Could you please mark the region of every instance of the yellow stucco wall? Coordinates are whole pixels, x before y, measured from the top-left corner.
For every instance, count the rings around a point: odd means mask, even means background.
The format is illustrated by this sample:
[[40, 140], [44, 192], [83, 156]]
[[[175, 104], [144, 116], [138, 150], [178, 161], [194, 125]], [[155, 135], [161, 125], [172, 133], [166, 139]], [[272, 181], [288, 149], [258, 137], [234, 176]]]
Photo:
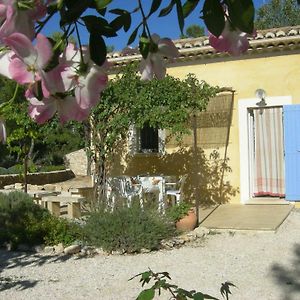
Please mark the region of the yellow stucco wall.
[[[234, 102], [227, 156], [228, 158], [228, 165], [231, 169], [231, 172], [225, 172], [224, 177], [225, 186], [223, 196], [224, 199], [220, 199], [220, 203], [226, 201], [233, 203], [240, 203], [240, 196], [238, 192], [240, 185], [240, 173], [239, 136], [238, 103], [239, 99], [244, 99], [255, 98], [255, 89], [262, 88], [267, 92], [267, 96], [291, 96], [293, 103], [300, 103], [300, 53], [285, 52], [278, 52], [258, 57], [252, 56], [246, 56], [238, 58], [222, 58], [193, 61], [169, 65], [168, 70], [169, 75], [182, 79], [189, 73], [194, 73], [199, 80], [203, 80], [212, 85], [217, 85], [220, 87], [230, 87], [235, 91], [234, 98]], [[159, 156], [147, 155], [127, 156], [122, 163], [118, 162], [117, 167], [112, 169], [112, 175], [126, 174], [131, 175], [135, 175], [143, 173], [162, 173], [168, 175], [178, 175], [186, 173], [190, 173], [195, 165], [195, 160], [191, 152], [182, 153], [176, 153], [170, 154], [163, 159]], [[219, 159], [223, 159], [225, 147], [211, 147], [198, 154], [197, 163], [201, 173], [203, 184], [206, 188], [200, 189], [200, 193], [203, 199], [208, 199], [213, 195], [218, 195], [219, 185], [218, 179], [214, 182], [214, 176], [211, 172], [214, 166], [214, 160], [210, 160], [209, 156], [215, 149], [219, 155]], [[172, 147], [167, 146], [167, 152], [172, 153]], [[212, 182], [208, 190], [207, 183]], [[192, 184], [190, 175], [190, 186]]]
[[[198, 78], [203, 80], [212, 85], [217, 85], [221, 87], [232, 87], [235, 91], [233, 116], [228, 149], [229, 164], [233, 172], [226, 176], [231, 185], [238, 188], [240, 184], [239, 162], [240, 164], [239, 149], [238, 106], [239, 99], [255, 98], [255, 89], [262, 88], [266, 91], [267, 96], [292, 96], [293, 103], [300, 103], [300, 86], [299, 82], [300, 76], [300, 54], [288, 54], [280, 53], [280, 55], [241, 59], [225, 60], [227, 61], [208, 60], [202, 63], [196, 61], [189, 64], [178, 66], [174, 65], [168, 68], [168, 74], [182, 79], [189, 73], [194, 73]], [[235, 196], [231, 197], [230, 202], [235, 203], [240, 203], [239, 193]]]

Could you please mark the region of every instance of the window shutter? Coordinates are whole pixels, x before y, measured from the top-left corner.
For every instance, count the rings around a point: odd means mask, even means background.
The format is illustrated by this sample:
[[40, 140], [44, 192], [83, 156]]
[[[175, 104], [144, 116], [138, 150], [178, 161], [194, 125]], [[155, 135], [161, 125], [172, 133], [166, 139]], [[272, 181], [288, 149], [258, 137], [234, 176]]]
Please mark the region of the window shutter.
[[165, 152], [165, 130], [163, 129], [159, 129], [158, 132], [158, 149], [159, 147], [158, 151], [160, 154], [164, 154]]
[[300, 105], [283, 105], [284, 129], [284, 137], [285, 159], [285, 176], [286, 196], [286, 200], [291, 201], [300, 201], [300, 137]]
[[134, 155], [138, 150], [138, 131], [135, 126], [136, 125], [131, 125], [129, 129], [128, 138], [128, 150], [131, 155]]

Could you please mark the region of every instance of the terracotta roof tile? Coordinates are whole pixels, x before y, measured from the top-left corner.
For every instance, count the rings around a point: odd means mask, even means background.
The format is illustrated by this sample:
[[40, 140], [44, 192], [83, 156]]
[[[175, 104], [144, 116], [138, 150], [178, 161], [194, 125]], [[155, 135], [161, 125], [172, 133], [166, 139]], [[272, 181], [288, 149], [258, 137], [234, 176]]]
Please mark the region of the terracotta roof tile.
[[[247, 52], [240, 56], [242, 57], [246, 55], [256, 54], [260, 53], [269, 52], [300, 49], [300, 26], [296, 26], [294, 27], [284, 27], [258, 31], [255, 38], [249, 38], [250, 47]], [[209, 44], [208, 36], [203, 37], [173, 40], [181, 55], [175, 61], [181, 61], [191, 60], [206, 58], [204, 59], [219, 57], [229, 57], [228, 54], [215, 51]], [[130, 48], [130, 50], [125, 53], [118, 51], [108, 54], [108, 60], [116, 67], [124, 65], [132, 61], [140, 60], [141, 58], [137, 48]]]

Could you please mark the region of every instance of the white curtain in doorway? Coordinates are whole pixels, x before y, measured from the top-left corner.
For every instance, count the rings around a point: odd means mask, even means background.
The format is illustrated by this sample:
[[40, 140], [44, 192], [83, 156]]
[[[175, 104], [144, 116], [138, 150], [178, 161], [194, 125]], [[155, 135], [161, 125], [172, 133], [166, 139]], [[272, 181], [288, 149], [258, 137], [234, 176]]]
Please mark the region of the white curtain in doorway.
[[254, 137], [254, 196], [263, 196], [284, 197], [285, 190], [284, 179], [284, 157], [283, 132], [282, 111], [282, 107], [275, 107], [271, 108], [254, 109], [254, 129], [255, 127]]

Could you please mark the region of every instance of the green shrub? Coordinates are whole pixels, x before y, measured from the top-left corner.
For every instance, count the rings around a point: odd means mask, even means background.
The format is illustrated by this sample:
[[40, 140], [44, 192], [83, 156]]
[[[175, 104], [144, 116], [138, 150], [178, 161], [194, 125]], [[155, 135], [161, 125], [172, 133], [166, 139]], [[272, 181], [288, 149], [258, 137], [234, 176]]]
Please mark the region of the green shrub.
[[13, 246], [17, 246], [19, 244], [25, 244], [33, 245], [42, 243], [44, 234], [43, 230], [37, 225], [50, 214], [46, 210], [33, 203], [31, 197], [24, 193], [20, 192], [13, 192], [6, 195], [2, 194], [0, 200], [0, 225], [3, 230], [1, 230], [0, 241], [1, 244], [5, 242], [11, 242]]
[[82, 230], [80, 226], [76, 224], [71, 221], [64, 219], [55, 217], [51, 215], [49, 217], [43, 220], [41, 226], [44, 230], [45, 233], [44, 238], [44, 243], [47, 245], [56, 245], [63, 242], [63, 245], [71, 245], [74, 241], [83, 239]]
[[[24, 165], [22, 164], [17, 164], [12, 166], [7, 169], [6, 170], [6, 174], [23, 174], [24, 172]], [[37, 171], [37, 167], [36, 166], [33, 162], [29, 162], [28, 165], [28, 171], [29, 173], [33, 173]]]
[[9, 173], [7, 174], [22, 174], [24, 170], [24, 169], [23, 165], [17, 164], [19, 165], [16, 165], [12, 166], [7, 169]]
[[0, 175], [5, 175], [9, 174], [9, 171], [5, 168], [4, 167], [0, 167]]
[[187, 202], [180, 202], [180, 203], [169, 208], [168, 208], [167, 212], [167, 216], [174, 222], [176, 222], [186, 215], [188, 215], [189, 210], [192, 208], [192, 204], [191, 204]]
[[38, 171], [41, 172], [48, 172], [55, 171], [64, 170], [66, 169], [64, 165], [51, 165], [47, 166], [43, 166], [39, 167]]
[[166, 218], [160, 215], [155, 211], [151, 210], [144, 211], [135, 206], [130, 208], [121, 208], [111, 212], [99, 212], [91, 214], [87, 221], [85, 228], [85, 235], [89, 243], [93, 245], [98, 246], [109, 252], [117, 250], [125, 251], [128, 253], [138, 252], [143, 248], [153, 250], [159, 248], [159, 244], [162, 239], [173, 236], [175, 232], [173, 224]]
[[42, 208], [38, 205], [35, 204], [30, 196], [21, 192], [11, 192], [10, 194], [4, 194], [0, 193], [0, 245], [6, 242], [12, 243], [13, 248], [16, 248], [18, 244], [36, 245], [44, 243], [49, 244], [57, 244], [61, 242], [65, 244], [69, 244], [80, 237], [80, 230], [79, 226], [71, 223], [66, 220], [55, 217], [50, 214], [48, 210]]

